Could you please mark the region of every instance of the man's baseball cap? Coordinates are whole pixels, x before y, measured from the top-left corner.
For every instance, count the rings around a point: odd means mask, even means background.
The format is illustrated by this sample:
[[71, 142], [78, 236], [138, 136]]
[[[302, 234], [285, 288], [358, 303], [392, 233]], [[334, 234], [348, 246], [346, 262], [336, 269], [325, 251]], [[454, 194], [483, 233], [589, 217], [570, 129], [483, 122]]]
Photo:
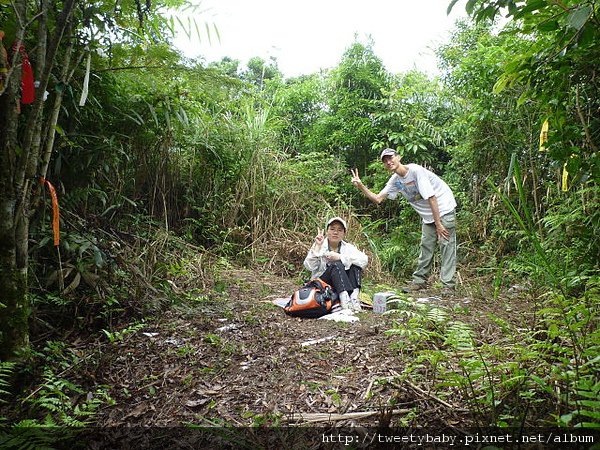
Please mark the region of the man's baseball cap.
[[339, 222], [343, 227], [345, 232], [346, 230], [347, 232], [347, 225], [345, 220], [340, 217], [333, 217], [327, 221], [326, 228], [327, 228], [334, 222]]
[[382, 152], [381, 151], [380, 158], [382, 161], [385, 156], [392, 156], [397, 154], [397, 152], [393, 149], [389, 148], [385, 148]]

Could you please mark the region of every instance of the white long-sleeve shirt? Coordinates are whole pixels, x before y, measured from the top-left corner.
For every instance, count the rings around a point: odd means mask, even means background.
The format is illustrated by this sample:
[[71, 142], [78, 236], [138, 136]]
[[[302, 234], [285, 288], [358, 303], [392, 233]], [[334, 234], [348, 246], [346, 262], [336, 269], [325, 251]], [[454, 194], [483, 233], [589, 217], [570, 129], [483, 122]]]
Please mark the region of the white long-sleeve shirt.
[[[325, 240], [318, 250], [316, 243], [313, 244], [304, 261], [304, 267], [311, 272], [311, 278], [316, 278], [322, 275], [325, 271], [327, 267], [327, 261], [325, 255], [328, 251], [329, 246], [327, 240]], [[343, 240], [340, 244], [340, 248], [339, 252], [341, 261], [346, 271], [353, 265], [356, 265], [362, 269], [364, 269], [368, 263], [368, 259], [367, 255], [351, 244]]]

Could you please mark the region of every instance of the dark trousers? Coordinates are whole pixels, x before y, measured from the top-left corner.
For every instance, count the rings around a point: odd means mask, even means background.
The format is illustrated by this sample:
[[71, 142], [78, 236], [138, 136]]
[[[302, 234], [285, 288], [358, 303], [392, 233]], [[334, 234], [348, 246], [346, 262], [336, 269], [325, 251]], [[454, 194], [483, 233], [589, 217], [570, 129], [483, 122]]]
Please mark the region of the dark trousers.
[[323, 274], [319, 277], [334, 288], [335, 292], [340, 293], [346, 290], [349, 294], [356, 288], [360, 288], [361, 286], [362, 269], [356, 265], [352, 265], [347, 271], [341, 261], [335, 261], [327, 265], [327, 268]]

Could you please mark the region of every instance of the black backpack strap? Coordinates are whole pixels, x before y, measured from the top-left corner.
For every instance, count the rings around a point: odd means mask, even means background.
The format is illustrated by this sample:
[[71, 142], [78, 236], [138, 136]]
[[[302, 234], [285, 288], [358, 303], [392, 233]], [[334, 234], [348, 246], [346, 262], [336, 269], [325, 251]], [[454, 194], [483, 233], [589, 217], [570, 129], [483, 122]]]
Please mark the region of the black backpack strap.
[[303, 287], [312, 287], [316, 288], [320, 290], [322, 289], [322, 285], [316, 280], [318, 279], [312, 279], [305, 283]]

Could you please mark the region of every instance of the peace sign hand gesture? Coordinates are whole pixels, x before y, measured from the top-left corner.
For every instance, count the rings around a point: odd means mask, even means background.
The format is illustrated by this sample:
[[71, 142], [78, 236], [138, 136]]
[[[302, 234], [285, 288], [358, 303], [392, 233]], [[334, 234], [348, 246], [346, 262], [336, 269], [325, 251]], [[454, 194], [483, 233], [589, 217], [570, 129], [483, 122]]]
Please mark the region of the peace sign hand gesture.
[[324, 239], [324, 237], [323, 230], [319, 228], [318, 231], [316, 238], [315, 236], [314, 244], [316, 248], [316, 249], [320, 249], [323, 243]]
[[352, 177], [351, 181], [354, 186], [358, 187], [363, 184], [359, 176], [359, 173], [357, 168], [353, 168], [355, 169], [351, 169]]

